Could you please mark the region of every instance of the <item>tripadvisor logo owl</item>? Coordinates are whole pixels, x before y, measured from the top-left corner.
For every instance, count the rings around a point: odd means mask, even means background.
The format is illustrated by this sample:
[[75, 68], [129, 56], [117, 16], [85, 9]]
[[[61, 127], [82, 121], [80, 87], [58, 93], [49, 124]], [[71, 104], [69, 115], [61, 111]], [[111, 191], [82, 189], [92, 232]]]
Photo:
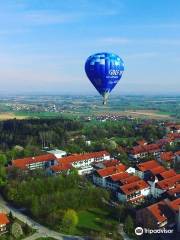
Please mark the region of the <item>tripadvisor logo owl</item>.
[[143, 228], [141, 227], [136, 227], [135, 230], [135, 234], [139, 236], [143, 234]]

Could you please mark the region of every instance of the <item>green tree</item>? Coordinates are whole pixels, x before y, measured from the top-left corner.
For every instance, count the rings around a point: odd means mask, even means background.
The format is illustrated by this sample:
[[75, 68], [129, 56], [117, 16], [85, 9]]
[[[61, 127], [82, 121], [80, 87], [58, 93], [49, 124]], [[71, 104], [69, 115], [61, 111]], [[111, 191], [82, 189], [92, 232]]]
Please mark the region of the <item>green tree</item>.
[[64, 216], [62, 220], [62, 227], [65, 232], [69, 233], [73, 232], [74, 229], [78, 223], [78, 216], [75, 210], [71, 209], [67, 209], [69, 210], [66, 210]]
[[128, 215], [125, 220], [124, 226], [124, 230], [129, 236], [133, 236], [134, 234], [134, 223], [132, 217], [129, 215]]
[[11, 230], [11, 235], [16, 239], [20, 238], [23, 234], [23, 232], [22, 228], [20, 224], [16, 222], [15, 221], [12, 225]]

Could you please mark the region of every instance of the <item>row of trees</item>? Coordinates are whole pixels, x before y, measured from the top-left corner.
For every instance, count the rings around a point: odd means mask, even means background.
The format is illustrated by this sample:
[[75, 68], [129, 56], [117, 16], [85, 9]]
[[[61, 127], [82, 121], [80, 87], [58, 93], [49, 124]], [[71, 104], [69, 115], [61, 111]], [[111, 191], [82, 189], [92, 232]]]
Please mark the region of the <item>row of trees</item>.
[[68, 138], [68, 132], [72, 131], [76, 131], [82, 128], [82, 124], [79, 122], [74, 120], [56, 119], [39, 119], [19, 120], [13, 119], [15, 120], [0, 121], [0, 149], [5, 150], [9, 149], [16, 145], [24, 146], [31, 146], [33, 145], [41, 147], [45, 147], [53, 145], [57, 146], [64, 145]]

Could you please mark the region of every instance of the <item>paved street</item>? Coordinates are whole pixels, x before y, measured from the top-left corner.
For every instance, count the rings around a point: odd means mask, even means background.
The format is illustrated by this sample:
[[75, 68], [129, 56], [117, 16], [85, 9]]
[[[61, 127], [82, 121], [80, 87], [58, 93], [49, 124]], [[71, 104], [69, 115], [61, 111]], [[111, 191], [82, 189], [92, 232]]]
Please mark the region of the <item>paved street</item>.
[[52, 237], [59, 240], [72, 240], [76, 239], [78, 240], [82, 240], [85, 238], [72, 236], [67, 236], [49, 229], [50, 228], [45, 227], [33, 220], [29, 217], [22, 213], [18, 210], [14, 208], [4, 201], [4, 200], [0, 194], [0, 211], [7, 213], [12, 212], [13, 216], [17, 218], [23, 222], [27, 224], [32, 228], [36, 230], [36, 233], [31, 236], [27, 238], [24, 239], [29, 240], [34, 240], [40, 237]]

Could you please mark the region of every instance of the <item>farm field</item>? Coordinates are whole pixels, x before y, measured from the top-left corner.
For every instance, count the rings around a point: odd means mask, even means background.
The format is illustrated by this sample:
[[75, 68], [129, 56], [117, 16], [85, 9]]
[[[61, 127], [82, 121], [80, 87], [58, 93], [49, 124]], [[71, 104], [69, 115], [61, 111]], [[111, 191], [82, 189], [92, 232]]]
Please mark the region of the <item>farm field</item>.
[[126, 117], [130, 116], [138, 118], [143, 118], [160, 119], [168, 119], [173, 118], [170, 115], [170, 114], [157, 111], [153, 110], [129, 110], [125, 111], [119, 111], [118, 114], [124, 116], [128, 116]]
[[28, 116], [22, 115], [16, 115], [15, 113], [11, 112], [7, 112], [3, 113], [4, 112], [0, 113], [0, 121], [12, 119], [16, 119], [14, 118], [18, 119], [22, 120], [20, 119], [24, 119], [28, 118]]

